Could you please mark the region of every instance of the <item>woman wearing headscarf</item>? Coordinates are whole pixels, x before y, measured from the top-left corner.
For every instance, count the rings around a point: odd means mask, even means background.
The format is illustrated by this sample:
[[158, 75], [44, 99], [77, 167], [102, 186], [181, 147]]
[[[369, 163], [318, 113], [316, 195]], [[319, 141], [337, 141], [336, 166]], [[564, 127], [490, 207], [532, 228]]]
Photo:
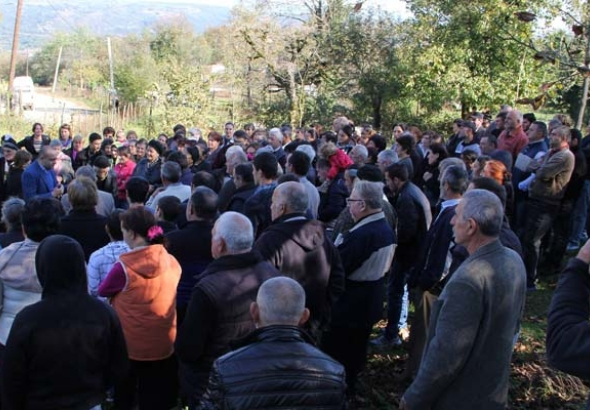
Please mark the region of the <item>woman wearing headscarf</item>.
[[176, 293], [181, 273], [181, 267], [175, 258], [168, 253], [163, 245], [164, 239], [163, 230], [157, 224], [154, 215], [144, 207], [133, 207], [120, 215], [123, 239], [132, 250], [122, 255], [99, 287], [99, 296], [112, 298], [111, 302], [120, 319], [127, 344], [130, 361], [130, 373], [128, 379], [115, 392], [115, 404], [118, 409], [133, 409], [136, 395], [139, 402], [139, 410], [159, 410], [168, 409], [176, 405], [178, 389], [176, 359], [174, 355], [174, 342], [176, 335]]
[[106, 396], [106, 391], [124, 378], [128, 369], [127, 352], [119, 320], [112, 308], [88, 295], [84, 254], [78, 242], [66, 236], [54, 235], [43, 240], [39, 245], [35, 259], [35, 266], [42, 289], [42, 300], [26, 308], [17, 315], [8, 340], [0, 374], [0, 384], [2, 391], [3, 410], [25, 409], [46, 410], [52, 409], [75, 410], [99, 409]]

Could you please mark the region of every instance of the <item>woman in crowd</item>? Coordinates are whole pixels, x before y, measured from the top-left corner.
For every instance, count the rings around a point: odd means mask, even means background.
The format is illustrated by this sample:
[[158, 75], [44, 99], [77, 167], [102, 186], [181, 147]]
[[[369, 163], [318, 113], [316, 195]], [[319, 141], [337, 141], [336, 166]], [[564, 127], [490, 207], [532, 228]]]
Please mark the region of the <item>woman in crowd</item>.
[[18, 147], [26, 149], [33, 157], [34, 161], [40, 153], [43, 145], [49, 145], [51, 140], [49, 136], [43, 134], [44, 129], [41, 123], [35, 123], [32, 128], [33, 135], [27, 137], [18, 143]]
[[6, 189], [5, 191], [6, 197], [14, 197], [23, 198], [22, 175], [27, 166], [31, 165], [32, 158], [31, 154], [24, 150], [20, 150], [15, 155], [6, 179]]
[[514, 208], [514, 191], [511, 180], [511, 173], [507, 170], [505, 165], [501, 161], [495, 160], [490, 160], [485, 163], [481, 176], [493, 179], [505, 188], [506, 192], [506, 203], [505, 212], [508, 219], [512, 216]]
[[60, 225], [61, 206], [55, 198], [33, 198], [25, 205], [22, 216], [23, 231], [26, 239], [21, 242], [16, 242], [0, 250], [0, 279], [3, 285], [2, 293], [3, 299], [3, 306], [0, 316], [0, 362], [15, 317], [23, 308], [40, 300], [42, 289], [35, 268], [35, 255], [40, 242], [48, 236], [57, 233]]
[[223, 162], [221, 156], [223, 156], [223, 139], [222, 135], [214, 131], [213, 131], [208, 134], [207, 139], [209, 154], [206, 160], [211, 165], [212, 169], [216, 169], [221, 167], [219, 165]]
[[176, 291], [181, 272], [180, 264], [166, 250], [163, 245], [164, 239], [162, 228], [158, 227], [154, 215], [143, 207], [134, 207], [120, 215], [123, 238], [132, 251], [122, 255], [99, 288], [98, 295], [105, 297], [110, 297], [112, 304], [119, 316], [127, 344], [131, 370], [127, 379], [115, 392], [115, 403], [117, 408], [126, 409], [133, 409], [136, 393], [139, 401], [139, 410], [151, 409], [156, 410], [168, 409], [175, 406], [178, 391], [176, 361], [173, 354], [176, 331], [176, 310], [175, 305]]
[[60, 235], [54, 235], [43, 240], [33, 254], [36, 271], [42, 290], [42, 300], [26, 308], [17, 315], [8, 340], [1, 373], [1, 385], [4, 409], [34, 409], [39, 410], [62, 409], [82, 409], [98, 410], [106, 397], [106, 391], [124, 378], [128, 369], [128, 362], [125, 343], [118, 318], [111, 308], [88, 295], [84, 255], [81, 246], [74, 239]]
[[[158, 187], [162, 184], [160, 172], [162, 163], [161, 155], [165, 152], [165, 148], [158, 140], [150, 140], [146, 150], [146, 157], [137, 162], [133, 176], [139, 176], [147, 179], [150, 184], [150, 194]], [[139, 141], [138, 143], [138, 156], [139, 154]]]
[[64, 124], [60, 126], [59, 131], [59, 140], [62, 146], [62, 149], [65, 150], [70, 148], [72, 143], [72, 135], [71, 128], [69, 124]]
[[68, 198], [72, 208], [68, 215], [62, 218], [62, 224], [60, 232], [77, 240], [82, 246], [84, 250], [85, 258], [88, 261], [92, 253], [102, 247], [109, 243], [109, 238], [104, 228], [106, 224], [106, 218], [96, 212], [96, 206], [98, 202], [98, 190], [95, 182], [88, 178], [79, 176], [68, 186]]
[[425, 168], [425, 171], [422, 177], [423, 182], [421, 186], [432, 207], [433, 210], [440, 198], [439, 165], [448, 155], [445, 144], [435, 143], [430, 145], [427, 157], [427, 164]]
[[86, 165], [87, 160], [86, 153], [84, 150], [84, 138], [78, 134], [72, 139], [72, 143], [70, 148], [65, 151], [65, 154], [71, 158], [72, 166], [75, 172], [80, 166]]
[[19, 149], [15, 140], [9, 135], [4, 135], [2, 138], [2, 156], [0, 159], [0, 200], [5, 200], [8, 196], [5, 189], [7, 177], [10, 171], [11, 166]]

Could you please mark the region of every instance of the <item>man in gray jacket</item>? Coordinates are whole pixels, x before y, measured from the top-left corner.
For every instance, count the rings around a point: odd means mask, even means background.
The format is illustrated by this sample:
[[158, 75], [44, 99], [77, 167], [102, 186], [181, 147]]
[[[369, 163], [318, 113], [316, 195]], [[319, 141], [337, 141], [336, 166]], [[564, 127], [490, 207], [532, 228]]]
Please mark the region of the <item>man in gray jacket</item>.
[[457, 207], [452, 223], [456, 243], [465, 246], [470, 256], [453, 275], [432, 308], [431, 323], [428, 341], [417, 377], [405, 393], [400, 404], [400, 409], [477, 409], [481, 410], [505, 408], [507, 398], [510, 364], [514, 338], [518, 330], [526, 293], [526, 275], [523, 263], [517, 253], [502, 246], [498, 238], [502, 226], [503, 212], [500, 200], [490, 192], [476, 189], [466, 193]]

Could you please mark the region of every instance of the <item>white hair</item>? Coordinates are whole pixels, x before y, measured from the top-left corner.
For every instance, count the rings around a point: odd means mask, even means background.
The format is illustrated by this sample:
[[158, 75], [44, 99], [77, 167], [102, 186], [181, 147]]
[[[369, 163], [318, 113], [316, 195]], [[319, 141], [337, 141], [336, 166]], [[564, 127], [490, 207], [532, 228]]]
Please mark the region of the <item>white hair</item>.
[[234, 156], [235, 156], [239, 159], [239, 163], [244, 163], [248, 161], [247, 156], [242, 147], [238, 145], [232, 145], [232, 146], [228, 148], [225, 154], [226, 161], [228, 161]]
[[225, 242], [228, 253], [238, 253], [250, 251], [254, 242], [254, 235], [252, 223], [246, 216], [236, 212], [229, 211], [222, 214], [215, 223], [215, 239], [221, 239]]
[[352, 149], [350, 154], [354, 153], [360, 156], [365, 160], [368, 158], [368, 152], [367, 148], [363, 145], [359, 144], [356, 144]]
[[264, 282], [261, 286], [258, 292], [256, 302], [259, 308], [260, 322], [261, 326], [278, 325], [298, 325], [304, 311], [306, 298], [304, 288], [296, 281], [287, 277], [275, 277]]
[[312, 163], [316, 156], [316, 153], [312, 146], [308, 144], [301, 144], [303, 145], [299, 145], [296, 149], [296, 151], [300, 151], [305, 153], [310, 159]]
[[275, 136], [278, 140], [278, 141], [282, 143], [284, 138], [283, 134], [280, 129], [281, 128], [271, 128], [269, 132], [269, 137], [271, 136]]
[[378, 155], [378, 160], [382, 162], [387, 162], [388, 164], [392, 164], [398, 162], [399, 160], [397, 153], [393, 150], [382, 150]]
[[271, 145], [267, 145], [262, 147], [261, 147], [256, 151], [255, 156], [257, 156], [262, 153], [264, 152], [268, 152], [272, 154], [274, 151]]
[[360, 180], [357, 178], [354, 185], [353, 191], [356, 191], [358, 195], [365, 203], [367, 207], [373, 210], [380, 209], [382, 208], [383, 198], [383, 190], [384, 184], [380, 182], [375, 182]]

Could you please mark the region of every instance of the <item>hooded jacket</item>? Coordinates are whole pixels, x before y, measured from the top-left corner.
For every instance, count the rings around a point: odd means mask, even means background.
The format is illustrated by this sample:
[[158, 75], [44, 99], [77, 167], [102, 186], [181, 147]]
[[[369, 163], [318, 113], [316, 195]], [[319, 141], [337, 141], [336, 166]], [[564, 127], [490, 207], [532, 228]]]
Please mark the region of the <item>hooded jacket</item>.
[[144, 247], [137, 248], [120, 256], [120, 261], [127, 277], [125, 288], [112, 299], [112, 305], [119, 315], [127, 344], [130, 359], [144, 361], [153, 361], [167, 358], [173, 354], [174, 349], [173, 345], [176, 335], [176, 292], [181, 274], [181, 267], [175, 258], [169, 254], [162, 245], [152, 245]]
[[303, 214], [292, 213], [277, 219], [261, 236], [255, 244], [253, 249], [257, 251], [283, 274], [299, 282], [306, 292], [306, 306], [312, 313], [307, 328], [313, 336], [317, 330], [326, 327], [329, 323], [333, 304], [344, 291], [345, 274], [338, 251], [325, 235], [323, 224], [319, 221], [306, 219]]
[[20, 409], [43, 410], [47, 409], [86, 410], [104, 401], [106, 390], [123, 379], [128, 371], [127, 353], [119, 321], [113, 310], [105, 304], [88, 295], [87, 290], [84, 256], [81, 246], [73, 239], [58, 234], [47, 238], [39, 244], [35, 262], [37, 273], [43, 289], [42, 300], [24, 309], [17, 315], [8, 340], [2, 365], [0, 386], [2, 390], [3, 409]]

